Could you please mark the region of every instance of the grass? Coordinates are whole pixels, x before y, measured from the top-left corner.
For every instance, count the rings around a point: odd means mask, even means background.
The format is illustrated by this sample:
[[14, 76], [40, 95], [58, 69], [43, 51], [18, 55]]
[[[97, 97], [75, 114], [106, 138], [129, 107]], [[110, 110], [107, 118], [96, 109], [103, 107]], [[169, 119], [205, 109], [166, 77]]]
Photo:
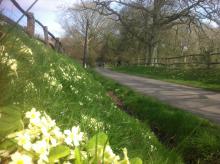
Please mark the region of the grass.
[[152, 78], [160, 80], [162, 80], [179, 84], [182, 84], [195, 87], [216, 91], [220, 91], [220, 70], [212, 68], [213, 69], [173, 69], [161, 67], [154, 67], [134, 66], [128, 66], [124, 67], [117, 67], [113, 68], [113, 70], [130, 74]]
[[[34, 107], [38, 110], [47, 112], [57, 123], [63, 129], [69, 128], [75, 125], [80, 125], [80, 128], [90, 136], [92, 136], [98, 132], [103, 131], [109, 136], [111, 146], [116, 153], [122, 153], [121, 148], [127, 147], [129, 157], [141, 157], [144, 163], [183, 163], [182, 159], [178, 153], [169, 150], [159, 142], [157, 138], [151, 130], [148, 124], [143, 123], [122, 111], [117, 108], [112, 101], [106, 94], [106, 91], [102, 84], [94, 79], [93, 75], [86, 71], [77, 63], [66, 56], [57, 53], [40, 42], [30, 38], [22, 31], [18, 28], [15, 28], [0, 45], [1, 50], [0, 53], [0, 113], [4, 109], [20, 111], [22, 113]], [[0, 142], [9, 132], [4, 132], [7, 128], [4, 124], [0, 124]], [[7, 56], [6, 61], [13, 60], [17, 62], [17, 69], [12, 69], [10, 65], [4, 64], [5, 56]], [[5, 25], [0, 27], [3, 34], [11, 26]], [[152, 145], [154, 149], [152, 151]]]
[[181, 154], [184, 159], [185, 163], [220, 163], [220, 127], [211, 123], [207, 120], [198, 117], [188, 112], [172, 107], [157, 100], [151, 97], [147, 97], [135, 92], [130, 89], [119, 84], [96, 73], [94, 75], [106, 88], [106, 90], [111, 91], [123, 102], [123, 110], [125, 110], [145, 124], [150, 125], [151, 129], [155, 132], [162, 143], [163, 143], [173, 151]]

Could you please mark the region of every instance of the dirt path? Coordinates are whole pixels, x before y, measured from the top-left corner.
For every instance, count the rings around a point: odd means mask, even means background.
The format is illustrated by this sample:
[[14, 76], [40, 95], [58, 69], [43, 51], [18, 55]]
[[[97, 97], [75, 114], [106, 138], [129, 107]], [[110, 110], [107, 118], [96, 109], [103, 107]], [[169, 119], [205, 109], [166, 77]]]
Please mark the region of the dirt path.
[[130, 75], [114, 72], [107, 69], [101, 68], [97, 68], [96, 71], [103, 75], [115, 80], [121, 84], [125, 85], [137, 91], [146, 95], [154, 97], [171, 105], [191, 112], [201, 116], [219, 124], [220, 124], [220, 93], [210, 91], [206, 91], [201, 89], [185, 86], [162, 81]]

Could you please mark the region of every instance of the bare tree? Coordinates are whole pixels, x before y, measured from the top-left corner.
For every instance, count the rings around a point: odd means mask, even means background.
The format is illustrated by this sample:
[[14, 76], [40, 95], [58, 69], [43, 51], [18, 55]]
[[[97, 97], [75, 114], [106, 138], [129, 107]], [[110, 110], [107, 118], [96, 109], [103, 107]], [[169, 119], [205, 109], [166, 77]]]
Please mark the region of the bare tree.
[[[102, 37], [103, 33], [103, 29], [107, 26], [107, 21], [106, 17], [103, 16], [96, 12], [92, 10], [85, 10], [83, 6], [79, 4], [77, 4], [67, 10], [68, 15], [69, 15], [66, 20], [67, 20], [65, 24], [66, 33], [68, 33], [71, 37], [79, 40], [83, 46], [84, 51], [83, 54], [83, 65], [85, 69], [88, 64], [89, 48], [90, 43], [95, 41], [98, 45], [98, 43]], [[87, 7], [92, 7], [93, 4], [86, 3]]]
[[[109, 16], [110, 15], [114, 15], [121, 23], [127, 30], [127, 31], [133, 35], [141, 41], [145, 43], [148, 51], [147, 53], [148, 57], [147, 64], [150, 64], [153, 56], [156, 57], [157, 55], [158, 45], [160, 41], [160, 36], [163, 32], [163, 31], [171, 28], [174, 26], [181, 24], [187, 24], [189, 27], [193, 24], [199, 27], [207, 20], [219, 22], [219, 0], [92, 0], [95, 7], [92, 8], [84, 5], [84, 8], [96, 11], [103, 15]], [[127, 12], [123, 12], [123, 9], [131, 9], [137, 13], [141, 22], [139, 25], [139, 31], [135, 30], [131, 24], [132, 22], [136, 22], [137, 17], [133, 17]], [[85, 1], [81, 0], [83, 5]]]

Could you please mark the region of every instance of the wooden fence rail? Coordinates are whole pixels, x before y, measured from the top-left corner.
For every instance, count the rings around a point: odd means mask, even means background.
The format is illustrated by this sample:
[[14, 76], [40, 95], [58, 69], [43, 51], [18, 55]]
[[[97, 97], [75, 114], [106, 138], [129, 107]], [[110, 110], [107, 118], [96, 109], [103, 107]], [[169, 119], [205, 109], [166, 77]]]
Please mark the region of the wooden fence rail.
[[[152, 60], [159, 60], [157, 59], [166, 60], [177, 59], [181, 58], [196, 57], [205, 57], [205, 55], [203, 54], [190, 54], [190, 55], [176, 56], [172, 57], [168, 57], [156, 58], [152, 58]], [[218, 55], [216, 56], [220, 56], [220, 52], [216, 52], [214, 53], [210, 53], [207, 55], [213, 56]], [[141, 58], [138, 60], [147, 60], [145, 58]], [[148, 57], [147, 59], [149, 59]]]
[[[170, 57], [164, 58], [166, 57], [156, 58], [151, 58], [151, 65], [154, 66], [159, 66], [157, 65], [166, 66], [182, 66], [187, 65], [205, 66], [209, 68], [209, 67], [220, 64], [220, 52], [206, 52], [203, 54], [191, 54], [179, 56]], [[149, 60], [149, 58], [139, 58], [133, 63], [131, 64], [136, 65], [143, 65], [147, 64], [144, 62]]]
[[[39, 38], [37, 39], [39, 39], [47, 45], [52, 47], [53, 48], [57, 51], [61, 53], [65, 52], [64, 51], [64, 49], [59, 39], [60, 38], [55, 37], [49, 30], [48, 32], [48, 27], [43, 25], [39, 20], [35, 19], [34, 14], [30, 12], [26, 12], [19, 4], [16, 0], [11, 0], [11, 1], [16, 8], [24, 15], [27, 17], [27, 24], [26, 29], [25, 31], [32, 37], [36, 36], [35, 35], [35, 23], [39, 25], [43, 30], [44, 35], [44, 39], [43, 40]], [[50, 43], [50, 41], [49, 36], [52, 39]], [[9, 17], [8, 19], [10, 19]]]

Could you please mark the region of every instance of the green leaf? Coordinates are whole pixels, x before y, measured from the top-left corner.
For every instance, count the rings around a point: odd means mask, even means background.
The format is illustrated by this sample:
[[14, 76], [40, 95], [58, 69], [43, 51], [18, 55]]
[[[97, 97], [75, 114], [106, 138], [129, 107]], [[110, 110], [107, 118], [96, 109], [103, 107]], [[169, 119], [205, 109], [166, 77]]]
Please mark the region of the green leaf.
[[70, 148], [66, 146], [62, 145], [61, 145], [51, 148], [49, 156], [49, 160], [52, 164], [54, 161], [67, 156], [70, 154]]
[[87, 145], [87, 148], [90, 152], [92, 149], [92, 151], [98, 146], [103, 146], [103, 147], [109, 144], [108, 141], [108, 137], [105, 133], [101, 132], [102, 133], [99, 133], [92, 137], [89, 141]]
[[21, 114], [18, 109], [10, 106], [11, 107], [6, 107], [0, 108], [0, 140], [9, 134], [19, 130], [23, 129], [23, 123], [21, 119]]
[[139, 158], [138, 157], [130, 159], [130, 163], [133, 164], [142, 164], [142, 160]]
[[99, 133], [92, 137], [89, 141], [87, 145], [87, 151], [91, 154], [95, 156], [93, 160], [92, 158], [92, 163], [98, 163], [98, 156], [97, 156], [99, 152], [100, 154], [100, 150], [103, 151], [104, 147], [109, 144], [108, 141], [108, 137], [105, 133], [101, 132], [102, 133]]
[[80, 151], [79, 150], [78, 148], [75, 148], [74, 153], [75, 151], [75, 160], [76, 158], [75, 163], [76, 164], [82, 164]]
[[11, 139], [7, 139], [3, 141], [0, 143], [0, 150], [6, 150], [10, 152], [14, 151], [17, 147], [16, 143], [12, 141], [14, 140]]

